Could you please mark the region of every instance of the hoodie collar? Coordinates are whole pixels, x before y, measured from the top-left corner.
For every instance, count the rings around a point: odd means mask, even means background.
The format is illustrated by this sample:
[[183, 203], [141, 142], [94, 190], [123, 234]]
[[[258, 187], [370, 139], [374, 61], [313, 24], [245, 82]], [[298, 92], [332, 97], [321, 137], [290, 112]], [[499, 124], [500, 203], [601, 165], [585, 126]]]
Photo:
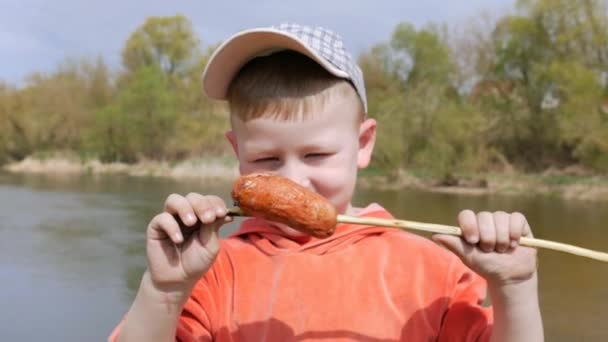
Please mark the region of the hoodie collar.
[[[376, 235], [386, 231], [388, 228], [372, 226], [347, 224], [338, 224], [335, 232], [332, 236], [322, 239], [315, 238], [311, 236], [290, 236], [281, 230], [270, 225], [263, 219], [255, 218], [251, 218], [244, 221], [241, 225], [238, 231], [230, 236], [250, 242], [266, 254], [271, 255], [276, 255], [297, 252], [316, 254], [324, 254], [337, 251], [358, 241], [370, 235]], [[393, 218], [391, 214], [385, 209], [376, 203], [373, 203], [354, 214], [360, 217]]]

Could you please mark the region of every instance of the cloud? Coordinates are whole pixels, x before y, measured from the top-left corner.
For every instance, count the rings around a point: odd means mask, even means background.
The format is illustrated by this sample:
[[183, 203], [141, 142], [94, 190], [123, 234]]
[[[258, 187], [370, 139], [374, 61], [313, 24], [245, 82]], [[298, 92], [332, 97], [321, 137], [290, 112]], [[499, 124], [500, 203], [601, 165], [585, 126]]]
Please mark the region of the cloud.
[[341, 34], [352, 51], [357, 53], [374, 44], [388, 39], [393, 28], [400, 22], [406, 21], [419, 26], [429, 22], [453, 22], [466, 19], [484, 9], [499, 11], [513, 6], [514, 0], [437, 0], [415, 1], [393, 0], [337, 0], [333, 1], [317, 0], [297, 1], [277, 0], [255, 1], [244, 0], [207, 2], [198, 0], [167, 1], [163, 0], [135, 1], [112, 0], [100, 1], [60, 0], [51, 1], [39, 0], [9, 1], [0, 1], [0, 52], [4, 62], [0, 67], [0, 78], [17, 84], [29, 73], [36, 71], [50, 71], [66, 57], [95, 57], [100, 54], [113, 68], [119, 65], [122, 46], [131, 33], [150, 16], [163, 16], [183, 14], [189, 18], [204, 45], [209, 45], [220, 41], [238, 30], [258, 26], [265, 26], [287, 21], [326, 26]]

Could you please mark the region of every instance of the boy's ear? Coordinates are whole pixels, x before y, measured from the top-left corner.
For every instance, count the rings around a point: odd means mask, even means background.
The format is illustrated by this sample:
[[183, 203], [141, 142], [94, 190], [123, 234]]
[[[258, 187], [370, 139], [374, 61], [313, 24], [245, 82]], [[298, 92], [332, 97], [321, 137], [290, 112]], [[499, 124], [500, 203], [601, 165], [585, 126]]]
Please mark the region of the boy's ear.
[[231, 145], [234, 152], [237, 157], [238, 157], [238, 145], [236, 139], [236, 135], [235, 137], [234, 131], [230, 130], [225, 133], [225, 135], [227, 139]]
[[375, 144], [376, 136], [376, 130], [377, 124], [374, 119], [368, 118], [360, 125], [359, 140], [359, 147], [357, 165], [359, 169], [366, 168], [370, 163], [373, 150]]

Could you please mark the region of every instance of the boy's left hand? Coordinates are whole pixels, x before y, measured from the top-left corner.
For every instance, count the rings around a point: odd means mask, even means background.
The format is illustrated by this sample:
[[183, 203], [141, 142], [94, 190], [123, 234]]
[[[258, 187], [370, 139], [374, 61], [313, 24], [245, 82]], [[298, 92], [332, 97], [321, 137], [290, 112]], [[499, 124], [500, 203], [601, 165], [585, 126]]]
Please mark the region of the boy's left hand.
[[470, 210], [464, 210], [459, 213], [458, 222], [463, 232], [463, 237], [437, 234], [433, 236], [433, 240], [444, 246], [459, 256], [466, 265], [487, 280], [491, 285], [500, 286], [522, 282], [533, 277], [537, 267], [536, 249], [518, 245], [519, 238], [523, 236], [532, 237], [531, 229], [525, 217], [517, 212], [510, 214], [500, 211], [492, 213], [488, 212], [480, 212], [476, 214]]

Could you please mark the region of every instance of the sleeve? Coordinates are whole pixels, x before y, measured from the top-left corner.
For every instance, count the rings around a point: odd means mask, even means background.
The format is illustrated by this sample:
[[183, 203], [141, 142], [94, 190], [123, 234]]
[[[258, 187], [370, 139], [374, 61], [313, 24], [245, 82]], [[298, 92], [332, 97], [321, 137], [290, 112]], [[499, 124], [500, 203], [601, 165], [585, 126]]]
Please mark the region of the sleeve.
[[207, 274], [196, 286], [191, 296], [186, 303], [180, 316], [177, 324], [176, 335], [176, 341], [184, 342], [205, 341], [213, 341], [213, 337], [212, 333], [216, 308], [215, 304], [216, 300], [213, 289], [209, 285]]
[[[213, 341], [215, 332], [220, 328], [222, 316], [225, 316], [230, 307], [229, 303], [230, 297], [225, 292], [230, 289], [229, 282], [233, 279], [229, 259], [221, 249], [218, 257], [209, 271], [205, 275], [196, 285], [190, 297], [185, 304], [177, 323], [176, 336], [176, 341], [183, 342], [194, 342]], [[117, 340], [120, 330], [124, 318], [113, 331], [107, 341], [114, 342]]]
[[487, 295], [487, 285], [485, 280], [468, 268], [458, 260], [454, 265], [455, 271], [452, 278], [449, 291], [451, 291], [450, 300], [443, 317], [441, 330], [437, 341], [444, 342], [481, 341], [489, 341], [491, 336], [493, 320], [493, 315], [492, 308], [488, 306], [484, 306], [484, 301]]

